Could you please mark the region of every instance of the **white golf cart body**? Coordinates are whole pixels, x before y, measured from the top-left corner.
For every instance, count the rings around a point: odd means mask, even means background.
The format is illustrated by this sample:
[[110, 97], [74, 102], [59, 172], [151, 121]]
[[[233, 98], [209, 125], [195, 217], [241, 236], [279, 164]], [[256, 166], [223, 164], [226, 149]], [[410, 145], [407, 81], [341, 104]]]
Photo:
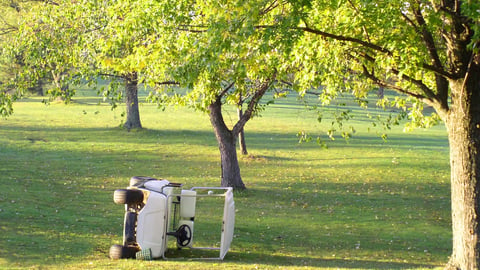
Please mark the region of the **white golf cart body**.
[[[145, 259], [166, 258], [166, 253], [170, 236], [176, 238], [178, 248], [219, 250], [219, 256], [206, 259], [223, 259], [228, 251], [233, 238], [234, 229], [235, 211], [232, 188], [208, 187], [195, 187], [188, 190], [180, 189], [181, 185], [173, 184], [166, 180], [161, 180], [145, 177], [133, 177], [127, 190], [117, 190], [114, 199], [118, 192], [143, 194], [142, 202], [132, 203], [120, 202], [126, 204], [126, 211], [124, 229], [124, 241], [123, 248], [135, 248], [136, 259]], [[224, 197], [223, 210], [220, 240], [220, 247], [195, 247], [194, 242], [194, 229], [196, 206], [196, 200], [201, 197]], [[114, 258], [133, 257], [121, 255], [112, 255], [112, 248], [109, 256]], [[132, 185], [132, 180], [142, 179]]]

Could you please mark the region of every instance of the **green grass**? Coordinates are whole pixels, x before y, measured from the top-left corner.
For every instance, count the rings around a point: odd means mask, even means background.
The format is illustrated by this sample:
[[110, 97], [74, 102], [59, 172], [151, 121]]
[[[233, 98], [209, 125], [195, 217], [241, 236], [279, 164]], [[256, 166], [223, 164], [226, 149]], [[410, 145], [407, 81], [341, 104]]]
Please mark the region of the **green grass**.
[[[119, 128], [122, 108], [111, 112], [109, 105], [99, 103], [93, 98], [83, 97], [68, 105], [53, 103], [48, 107], [33, 98], [16, 103], [14, 116], [0, 121], [0, 268], [51, 269], [143, 269], [147, 268], [188, 269], [424, 269], [439, 267], [446, 263], [451, 252], [451, 237], [448, 144], [443, 126], [403, 134], [401, 126], [390, 130], [388, 142], [381, 141], [376, 131], [366, 132], [369, 125], [360, 114], [351, 121], [358, 133], [348, 143], [343, 140], [327, 141], [329, 149], [324, 149], [313, 143], [299, 144], [296, 135], [301, 129], [314, 135], [324, 133], [329, 126], [317, 122], [315, 113], [306, 111], [292, 99], [282, 100], [271, 106], [258, 118], [251, 120], [246, 127], [247, 144], [250, 156], [240, 158], [242, 177], [249, 190], [234, 193], [237, 210], [234, 242], [224, 261], [199, 261], [181, 260], [145, 262], [121, 260], [113, 261], [107, 258], [109, 246], [122, 241], [123, 207], [114, 204], [112, 200], [113, 190], [127, 186], [129, 177], [136, 175], [163, 177], [186, 186], [219, 186], [220, 171], [218, 148], [207, 116], [184, 109], [167, 108], [164, 112], [149, 104], [141, 105], [141, 117], [145, 130], [128, 132]], [[226, 112], [228, 122], [235, 121], [234, 110]]]

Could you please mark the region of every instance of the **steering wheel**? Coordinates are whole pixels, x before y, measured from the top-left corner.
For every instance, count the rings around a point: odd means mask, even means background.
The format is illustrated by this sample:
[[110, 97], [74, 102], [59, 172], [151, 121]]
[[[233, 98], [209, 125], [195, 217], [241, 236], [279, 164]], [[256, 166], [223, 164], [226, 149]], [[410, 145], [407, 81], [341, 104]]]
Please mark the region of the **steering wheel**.
[[179, 227], [176, 232], [177, 244], [181, 247], [185, 247], [189, 245], [191, 241], [192, 237], [192, 231], [190, 227], [188, 225], [184, 224]]

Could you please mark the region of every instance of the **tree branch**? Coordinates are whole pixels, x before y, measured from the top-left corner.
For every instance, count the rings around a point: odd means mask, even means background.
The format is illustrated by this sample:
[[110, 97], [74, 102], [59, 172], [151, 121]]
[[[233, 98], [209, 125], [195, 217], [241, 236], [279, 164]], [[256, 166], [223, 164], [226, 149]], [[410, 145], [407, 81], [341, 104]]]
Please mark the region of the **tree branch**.
[[11, 24], [2, 16], [0, 16], [0, 20], [4, 26], [2, 27], [0, 27], [0, 35], [4, 35], [18, 30], [18, 27]]
[[252, 116], [254, 111], [261, 99], [265, 93], [271, 86], [274, 81], [275, 81], [276, 75], [276, 70], [275, 73], [269, 78], [264, 81], [258, 88], [255, 92], [250, 101], [247, 108], [242, 116], [239, 120], [234, 126], [232, 130], [232, 134], [237, 134], [242, 130], [246, 123]]
[[[421, 80], [417, 80], [405, 74], [401, 74], [400, 79], [407, 81], [415, 85], [420, 89], [422, 90], [425, 95], [424, 99], [428, 99], [432, 101], [435, 100], [437, 100], [437, 98], [433, 91], [424, 84]], [[398, 76], [400, 73], [401, 72], [396, 69], [391, 69], [394, 74]]]
[[[352, 1], [353, 0], [347, 0], [348, 2], [352, 7], [357, 14], [356, 16], [360, 16], [360, 12], [358, 8], [356, 7]], [[362, 25], [362, 28], [366, 36], [367, 41], [370, 43], [371, 43], [371, 41], [370, 36], [365, 26], [366, 25]]]
[[208, 27], [204, 25], [196, 25], [180, 24], [182, 25], [178, 25], [177, 30], [182, 31], [196, 33], [203, 33], [208, 31], [204, 29], [207, 29]]
[[403, 17], [405, 21], [406, 21], [414, 28], [417, 33], [420, 33], [418, 26], [416, 25], [414, 21], [410, 18], [403, 12], [401, 12], [402, 16], [402, 19]]
[[446, 71], [446, 70], [439, 56], [438, 51], [434, 38], [432, 34], [429, 30], [421, 9], [420, 2], [417, 7], [412, 7], [412, 9], [415, 19], [419, 26], [419, 32], [424, 42], [430, 57], [432, 64], [433, 65], [429, 65], [425, 63], [422, 65], [426, 69], [431, 70], [435, 73], [435, 77], [437, 89], [436, 99], [440, 102], [442, 109], [448, 109], [448, 83], [447, 78], [452, 79], [454, 78], [454, 75]]
[[[309, 27], [307, 22], [304, 21], [305, 26], [301, 27], [295, 27], [294, 29], [322, 36], [323, 37], [329, 38], [341, 41], [346, 41], [361, 45], [368, 48], [384, 53], [385, 53], [390, 56], [394, 54], [389, 50], [373, 43], [356, 38], [339, 35], [323, 31]], [[259, 29], [274, 28], [278, 26], [273, 25], [258, 25], [254, 27]]]
[[177, 30], [186, 32], [197, 33], [203, 33], [208, 31], [205, 30], [196, 30], [184, 28], [177, 28]]
[[232, 83], [227, 86], [227, 87], [223, 89], [221, 93], [218, 95], [217, 100], [219, 100], [228, 93], [229, 90], [234, 86], [235, 82], [232, 82]]
[[6, 35], [10, 33], [14, 32], [18, 30], [17, 28], [10, 27], [6, 27], [4, 28], [0, 28], [0, 35]]
[[328, 38], [330, 38], [341, 41], [346, 41], [361, 45], [368, 48], [372, 49], [376, 51], [384, 53], [391, 56], [394, 54], [389, 50], [373, 43], [356, 38], [339, 35], [334, 34], [326, 32], [306, 26], [304, 27], [297, 27], [296, 29], [311, 33], [322, 36]]
[[51, 4], [56, 6], [60, 6], [60, 4], [54, 1], [48, 0], [39, 0], [39, 2], [43, 2], [47, 4]]
[[426, 99], [426, 97], [420, 94], [414, 93], [402, 88], [395, 84], [393, 84], [379, 78], [380, 77], [375, 76], [373, 72], [369, 72], [367, 67], [363, 64], [363, 74], [369, 79], [379, 86], [395, 90], [396, 91], [409, 95], [422, 100]]
[[124, 76], [115, 74], [105, 73], [98, 73], [100, 74], [95, 74], [99, 76], [109, 77], [117, 79], [123, 79], [126, 77]]
[[263, 10], [261, 11], [260, 15], [264, 15], [266, 14], [277, 7], [278, 5], [278, 4], [277, 0], [274, 0], [272, 3]]
[[420, 9], [420, 7], [416, 8], [413, 8], [413, 12], [416, 20], [419, 26], [420, 33], [428, 51], [432, 62], [434, 67], [438, 70], [444, 70], [444, 68], [440, 59], [435, 43], [433, 36], [429, 30], [426, 22]]
[[431, 71], [446, 78], [451, 79], [458, 79], [458, 77], [451, 73], [446, 71], [443, 69], [439, 69], [435, 66], [426, 63], [422, 63], [422, 67], [427, 70]]
[[[389, 69], [396, 75], [400, 75], [399, 79], [410, 82], [415, 85], [425, 93], [426, 97], [432, 100], [437, 100], [438, 98], [432, 90], [424, 84], [422, 80], [417, 80], [405, 74], [403, 74], [398, 70], [394, 68]], [[370, 73], [364, 64], [362, 64], [363, 69], [366, 76], [378, 84], [377, 81], [384, 81], [374, 76], [373, 72]], [[375, 58], [365, 53], [359, 55], [366, 60], [373, 63], [375, 62]], [[402, 90], [402, 88], [392, 88], [392, 84], [388, 83], [389, 87], [404, 93], [407, 93], [406, 90]], [[362, 62], [356, 56], [350, 55], [355, 60], [360, 63]], [[388, 85], [381, 85], [386, 87]]]
[[158, 86], [161, 85], [177, 85], [177, 86], [181, 84], [175, 81], [164, 81], [162, 82], [157, 82], [154, 84]]

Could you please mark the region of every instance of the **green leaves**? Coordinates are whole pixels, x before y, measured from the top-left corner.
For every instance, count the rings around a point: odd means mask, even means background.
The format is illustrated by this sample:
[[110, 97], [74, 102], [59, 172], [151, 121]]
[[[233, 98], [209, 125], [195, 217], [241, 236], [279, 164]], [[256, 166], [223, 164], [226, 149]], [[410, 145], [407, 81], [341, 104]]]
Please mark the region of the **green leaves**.
[[[162, 20], [162, 27], [164, 31], [155, 41], [148, 45], [150, 49], [145, 56], [150, 58], [155, 64], [149, 71], [153, 78], [170, 78], [189, 90], [184, 97], [190, 102], [181, 102], [205, 111], [210, 103], [220, 97], [225, 97], [225, 102], [233, 104], [253, 95], [257, 85], [269, 79], [274, 72], [281, 72], [283, 77], [287, 76], [289, 64], [285, 64], [288, 59], [283, 57], [289, 53], [282, 48], [283, 42], [279, 41], [277, 33], [282, 33], [276, 26], [267, 25], [275, 20], [279, 21], [282, 13], [276, 7], [267, 1], [250, 1], [246, 3], [242, 1], [204, 1], [200, 2], [180, 1], [175, 6], [176, 14], [171, 14]], [[157, 9], [163, 10], [172, 3], [157, 2]], [[234, 82], [234, 87], [225, 92], [225, 87]]]
[[461, 4], [462, 9], [462, 13], [470, 19], [469, 22], [474, 32], [473, 36], [469, 45], [470, 48], [475, 51], [478, 52], [478, 46], [477, 44], [475, 49], [475, 44], [479, 42], [480, 40], [480, 3], [477, 1], [468, 0], [470, 1], [463, 1]]
[[16, 74], [10, 80], [9, 86], [16, 96], [20, 97], [30, 88], [39, 84], [44, 84], [43, 80], [47, 80], [51, 82], [51, 89], [49, 92], [54, 97], [61, 96], [67, 100], [75, 93], [67, 86], [76, 80], [72, 71], [77, 67], [80, 61], [79, 54], [79, 38], [80, 26], [76, 21], [72, 19], [72, 14], [69, 9], [62, 10], [61, 16], [58, 12], [59, 11], [57, 6], [45, 4], [34, 4], [30, 12], [26, 11], [22, 13], [22, 19], [19, 23], [18, 30], [9, 40], [9, 42], [4, 44], [2, 56], [4, 62], [16, 63]]
[[13, 113], [13, 104], [12, 104], [15, 98], [10, 94], [5, 91], [0, 91], [0, 116], [4, 118], [5, 118]]

